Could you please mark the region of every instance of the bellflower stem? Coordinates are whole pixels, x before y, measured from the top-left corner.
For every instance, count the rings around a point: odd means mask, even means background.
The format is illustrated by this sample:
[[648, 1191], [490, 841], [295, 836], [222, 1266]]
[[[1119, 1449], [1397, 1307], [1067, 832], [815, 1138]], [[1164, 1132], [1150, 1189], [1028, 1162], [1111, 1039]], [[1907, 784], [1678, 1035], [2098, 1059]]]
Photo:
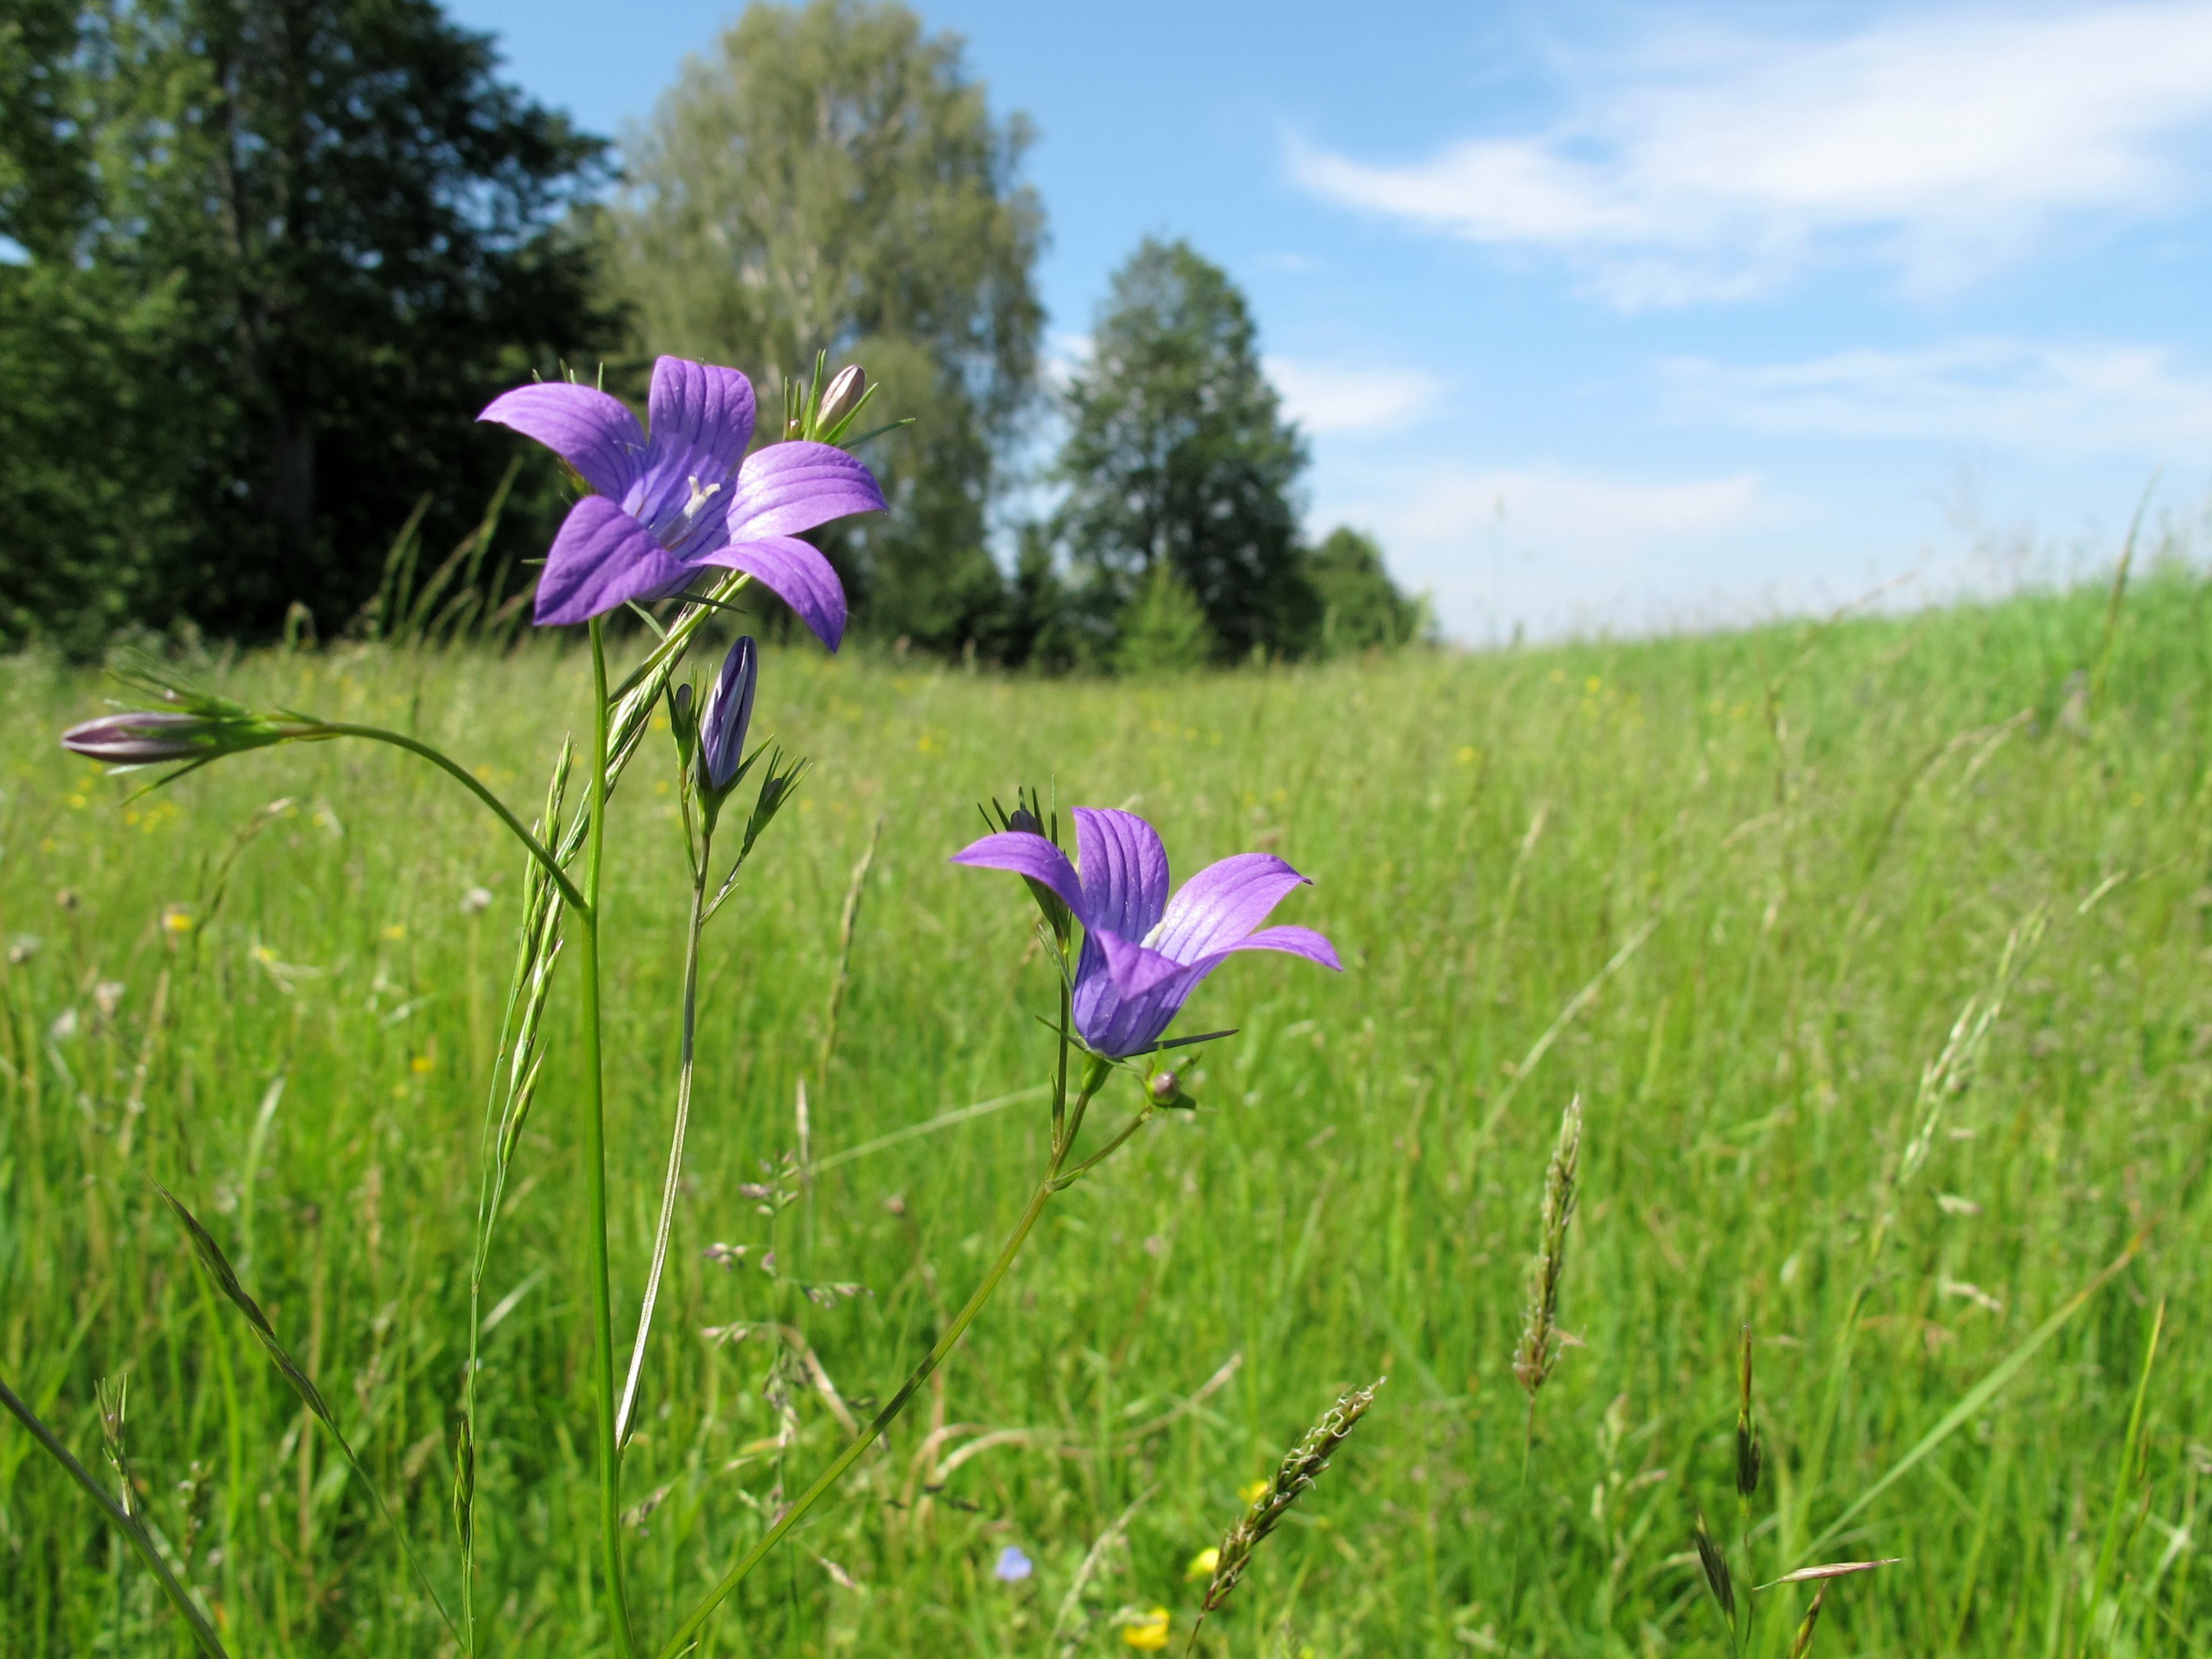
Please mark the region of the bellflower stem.
[[[765, 1533], [687, 1618], [661, 1649], [658, 1659], [678, 1659], [693, 1644], [714, 1611], [889, 1427], [958, 1342], [1000, 1284], [1060, 1182], [1060, 1170], [1073, 1139], [1072, 1129], [1065, 1143], [1055, 1146], [1050, 1164], [985, 1277], [925, 1358], [860, 1434]], [[1073, 1125], [1078, 1127], [1091, 1097], [1109, 1073], [1108, 1066], [1094, 1059], [1088, 1070], [1073, 1114]]]
[[624, 1591], [620, 1529], [620, 1474], [617, 1449], [605, 1142], [600, 991], [599, 908], [604, 848], [610, 713], [602, 623], [596, 617], [589, 623], [594, 682], [594, 739], [590, 777], [591, 798], [584, 893], [579, 901], [586, 1087], [584, 1101], [584, 1159], [590, 1214], [588, 1231], [589, 1266], [594, 1327], [594, 1374], [597, 1389], [596, 1436], [601, 1491], [601, 1524], [608, 1594], [617, 1654], [629, 1659], [635, 1654]]
[[616, 1421], [617, 1445], [627, 1442], [672, 1231], [673, 1210], [678, 1190], [693, 1085], [698, 969], [713, 832], [711, 825], [704, 827], [696, 865], [689, 922], [684, 983], [679, 1074], [672, 1145], [649, 1271], [629, 1365]]
[[[313, 737], [355, 737], [386, 743], [422, 757], [447, 772], [478, 798], [527, 849], [559, 889], [564, 900], [580, 914], [589, 915], [592, 905], [576, 888], [555, 856], [489, 789], [460, 764], [434, 748], [404, 734], [382, 728], [344, 723], [315, 721], [310, 729]], [[605, 755], [602, 751], [599, 770], [603, 779]]]

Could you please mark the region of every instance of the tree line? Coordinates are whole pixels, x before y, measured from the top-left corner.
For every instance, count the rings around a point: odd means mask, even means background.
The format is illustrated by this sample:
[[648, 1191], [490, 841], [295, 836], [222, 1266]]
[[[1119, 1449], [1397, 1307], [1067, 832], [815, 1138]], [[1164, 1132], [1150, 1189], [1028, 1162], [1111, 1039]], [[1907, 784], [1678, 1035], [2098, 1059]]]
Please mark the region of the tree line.
[[[1305, 545], [1297, 505], [1307, 449], [1262, 371], [1249, 307], [1225, 272], [1184, 242], [1145, 241], [1113, 278], [1084, 362], [1057, 387], [1044, 385], [1034, 269], [1048, 234], [1042, 203], [1019, 173], [1034, 131], [1025, 116], [994, 114], [955, 36], [932, 33], [898, 0], [753, 5], [684, 71], [621, 153], [500, 80], [493, 40], [456, 26], [433, 0], [9, 0], [0, 40], [0, 647], [38, 641], [88, 653], [128, 629], [252, 638], [390, 628], [420, 562], [455, 548], [438, 596], [480, 624], [514, 604], [566, 498], [563, 478], [472, 418], [489, 396], [533, 374], [590, 374], [633, 395], [660, 352], [734, 364], [753, 375], [769, 410], [819, 358], [863, 363], [896, 426], [868, 447], [895, 510], [882, 520], [823, 532], [866, 633], [915, 649], [1052, 669], [1133, 667], [1310, 655], [1404, 643], [1424, 626], [1370, 539], [1348, 528]], [[1065, 441], [1042, 466], [1024, 442], [1056, 409]], [[1041, 483], [1056, 507], [1009, 524], [1013, 491]]]

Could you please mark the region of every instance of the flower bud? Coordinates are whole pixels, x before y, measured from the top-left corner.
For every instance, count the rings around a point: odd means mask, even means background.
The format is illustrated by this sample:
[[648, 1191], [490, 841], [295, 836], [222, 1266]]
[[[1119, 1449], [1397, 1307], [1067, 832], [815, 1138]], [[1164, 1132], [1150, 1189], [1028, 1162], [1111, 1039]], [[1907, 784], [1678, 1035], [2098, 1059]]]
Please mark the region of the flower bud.
[[832, 430], [857, 408], [867, 386], [866, 375], [860, 365], [851, 364], [841, 369], [824, 392], [816, 416], [815, 428], [817, 432]]
[[1036, 814], [1025, 806], [1019, 806], [1007, 817], [1006, 826], [1007, 830], [1040, 835], [1043, 833], [1042, 824]]
[[143, 765], [198, 758], [216, 746], [220, 739], [216, 725], [200, 714], [180, 711], [125, 711], [86, 721], [68, 729], [61, 737], [62, 746], [84, 757], [116, 765]]
[[727, 790], [735, 781], [742, 760], [757, 684], [757, 647], [752, 636], [741, 636], [733, 645], [701, 711], [699, 726], [701, 765], [706, 787], [717, 793]]
[[1154, 1102], [1164, 1104], [1173, 1101], [1178, 1093], [1179, 1085], [1176, 1074], [1172, 1071], [1162, 1071], [1150, 1079], [1148, 1086]]

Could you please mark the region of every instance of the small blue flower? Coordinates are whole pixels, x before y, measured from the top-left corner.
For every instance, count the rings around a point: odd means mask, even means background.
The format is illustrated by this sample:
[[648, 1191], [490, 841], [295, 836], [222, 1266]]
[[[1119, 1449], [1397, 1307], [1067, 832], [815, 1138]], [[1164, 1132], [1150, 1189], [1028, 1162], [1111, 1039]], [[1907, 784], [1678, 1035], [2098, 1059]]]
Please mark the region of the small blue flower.
[[1002, 1583], [1015, 1583], [1029, 1579], [1034, 1570], [1034, 1563], [1018, 1546], [1009, 1545], [1003, 1548], [998, 1558], [994, 1570], [995, 1577]]

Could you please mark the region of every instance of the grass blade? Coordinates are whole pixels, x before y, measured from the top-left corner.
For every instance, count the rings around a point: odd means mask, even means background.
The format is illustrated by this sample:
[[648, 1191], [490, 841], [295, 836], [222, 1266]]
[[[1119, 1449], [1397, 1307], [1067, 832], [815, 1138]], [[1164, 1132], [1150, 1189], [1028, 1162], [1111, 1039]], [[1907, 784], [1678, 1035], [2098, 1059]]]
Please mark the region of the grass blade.
[[314, 1382], [283, 1346], [264, 1311], [240, 1282], [234, 1268], [211, 1235], [173, 1194], [156, 1182], [155, 1188], [186, 1231], [201, 1264], [218, 1290], [241, 1313], [266, 1353], [310, 1413], [329, 1431], [350, 1468], [366, 1487], [380, 1518], [393, 1534], [413, 1571], [456, 1641], [462, 1639], [460, 1632], [410, 1541]]
[[56, 1434], [0, 1379], [0, 1406], [4, 1406], [99, 1507], [110, 1522], [124, 1534], [156, 1580], [167, 1599], [189, 1625], [202, 1650], [212, 1659], [229, 1659], [210, 1620], [189, 1589], [175, 1575], [139, 1519], [127, 1512], [74, 1456]]
[[1820, 1553], [1836, 1539], [1861, 1512], [1936, 1449], [2009, 1383], [2027, 1362], [2093, 1300], [2095, 1295], [2135, 1261], [2148, 1235], [2148, 1227], [2133, 1237], [2120, 1254], [2050, 1316], [1966, 1395], [1936, 1425], [1800, 1553], [1800, 1560]]

